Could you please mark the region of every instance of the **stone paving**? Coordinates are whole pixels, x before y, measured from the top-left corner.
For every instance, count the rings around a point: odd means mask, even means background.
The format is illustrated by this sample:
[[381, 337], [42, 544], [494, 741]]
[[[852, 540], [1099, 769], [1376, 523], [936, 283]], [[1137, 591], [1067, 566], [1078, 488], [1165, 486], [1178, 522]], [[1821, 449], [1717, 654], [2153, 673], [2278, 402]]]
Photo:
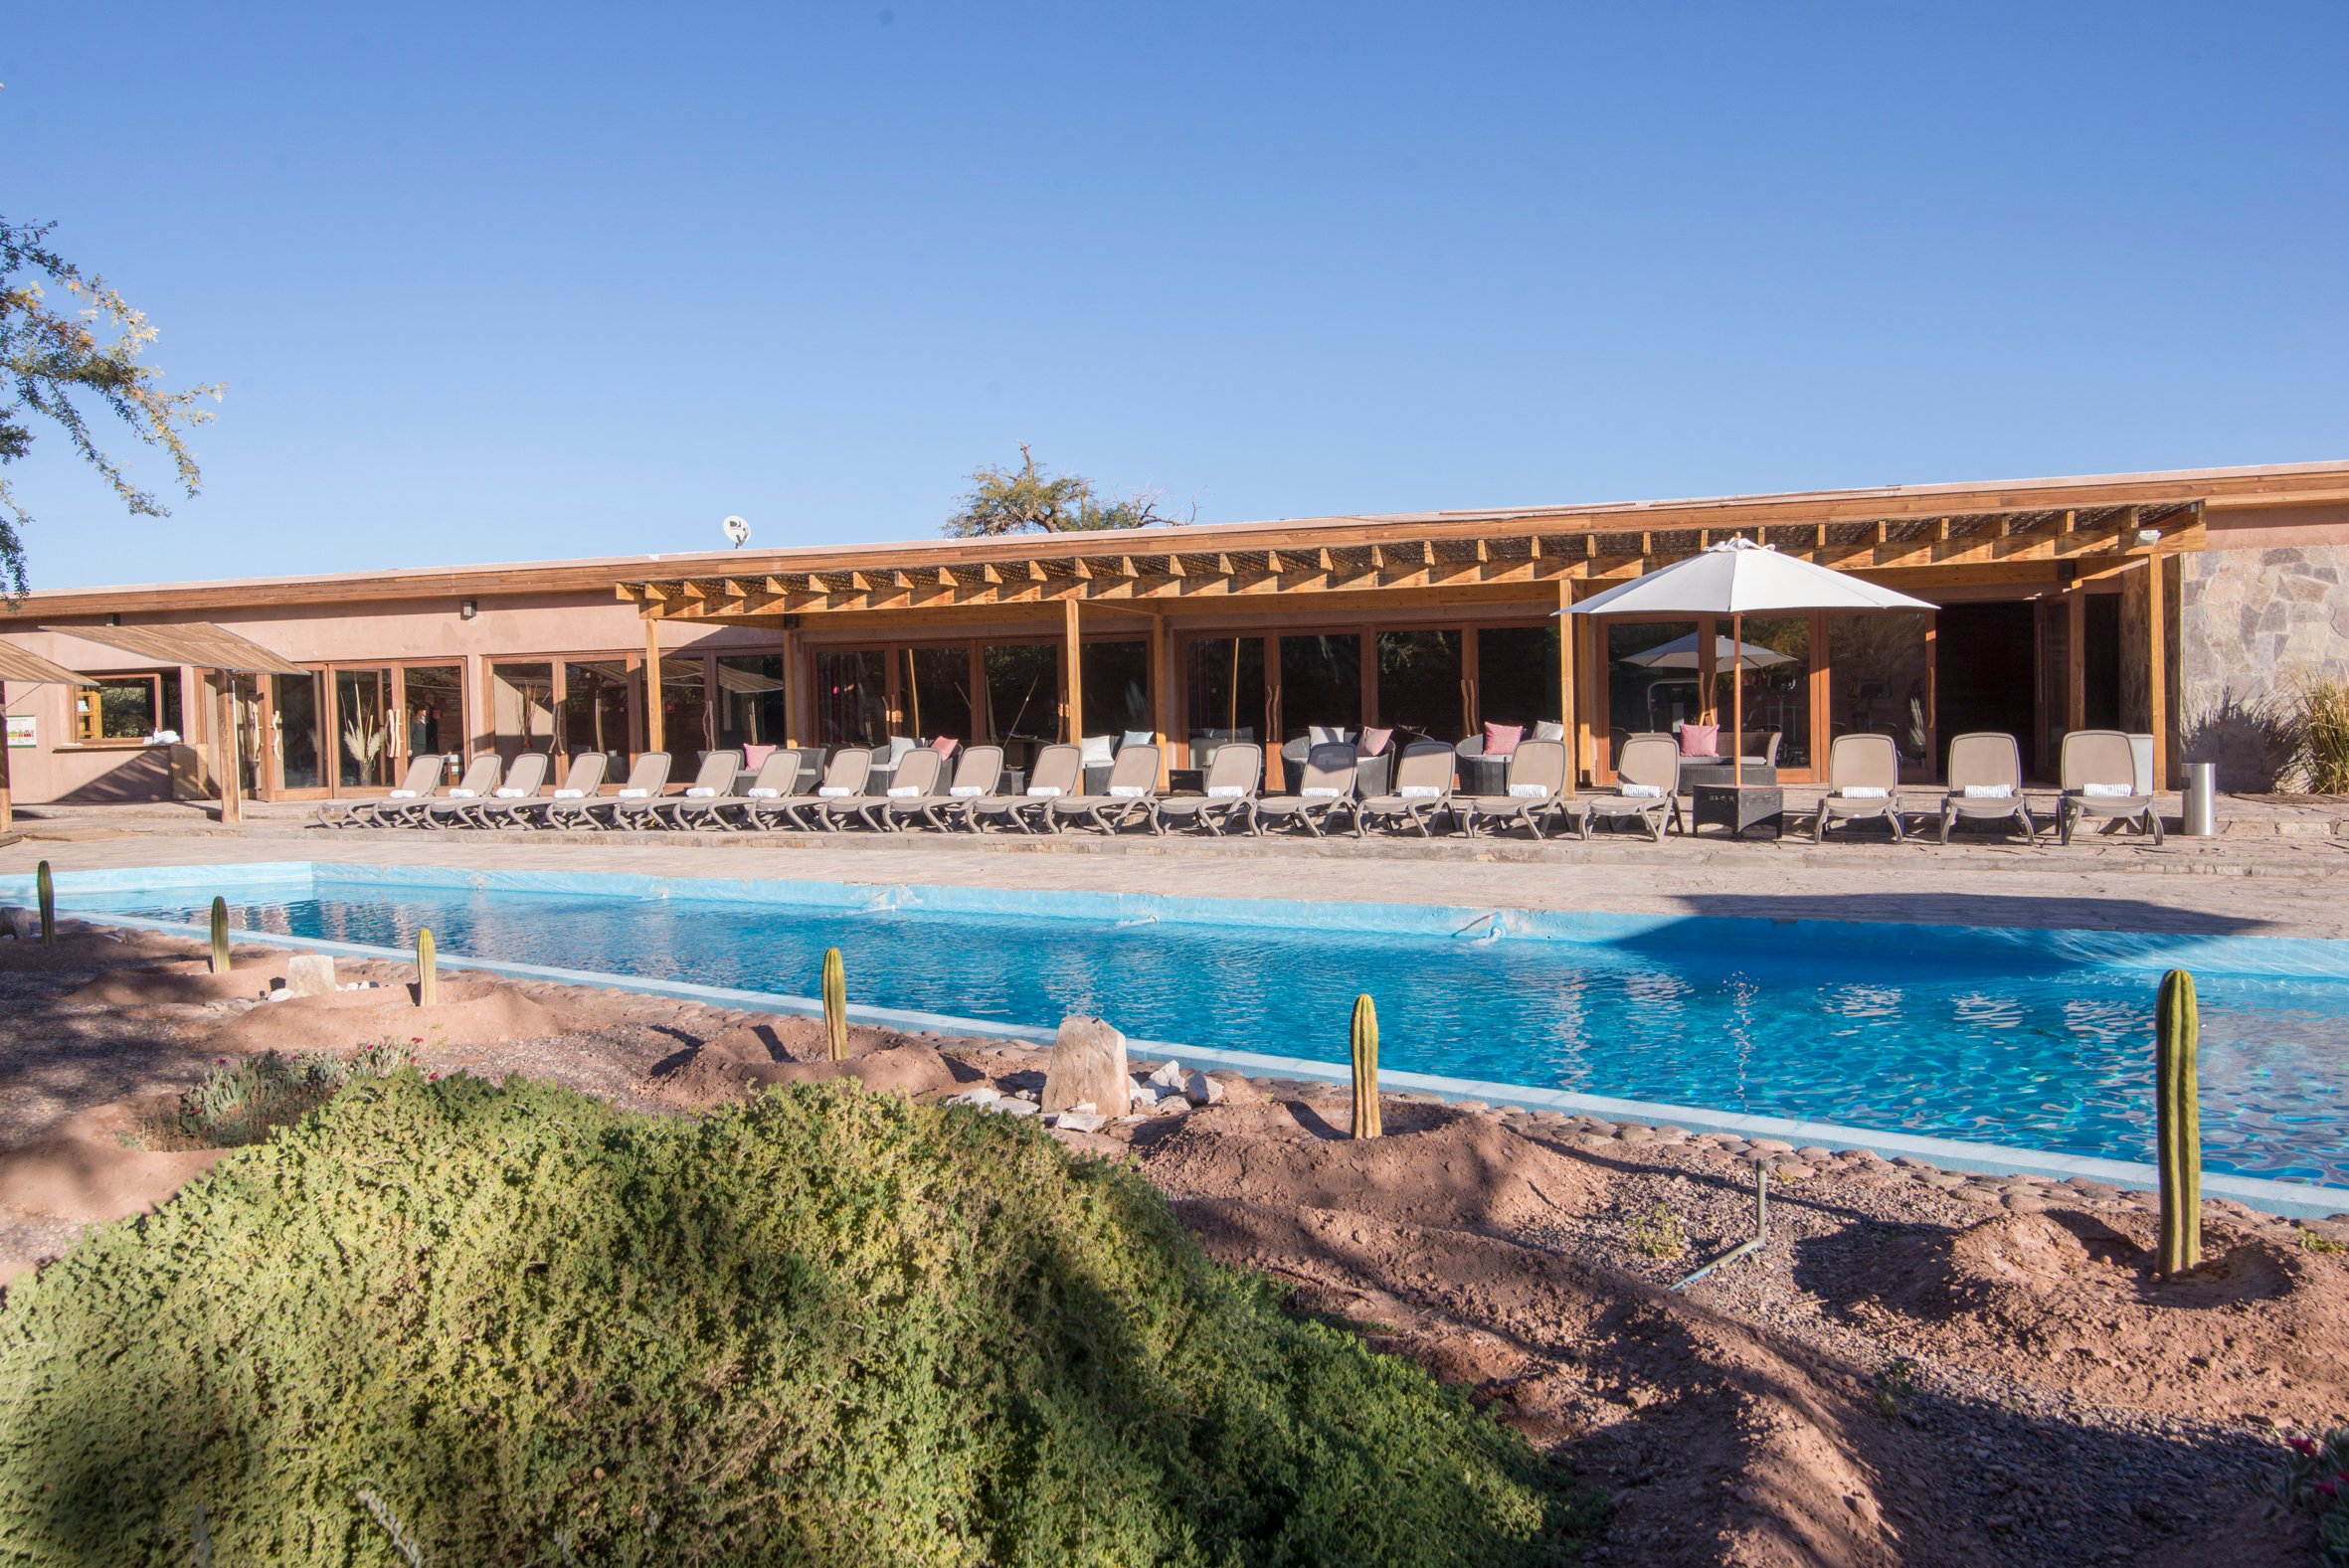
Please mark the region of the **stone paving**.
[[900, 834], [722, 834], [329, 831], [306, 827], [310, 806], [257, 805], [242, 828], [219, 828], [204, 811], [170, 807], [42, 807], [19, 818], [25, 837], [0, 846], [0, 873], [29, 871], [43, 857], [59, 868], [301, 859], [512, 869], [613, 870], [675, 877], [708, 876], [1143, 892], [1204, 897], [1272, 897], [1545, 909], [2349, 939], [2349, 801], [2230, 801], [2218, 840], [2173, 839], [2158, 849], [2135, 837], [2086, 837], [2068, 848], [1981, 836], [1947, 846], [1859, 834], [1814, 846], [1803, 832], [1778, 841], [1675, 836], [1660, 845], [1629, 835], [1538, 843], [1527, 838], [1230, 838]]

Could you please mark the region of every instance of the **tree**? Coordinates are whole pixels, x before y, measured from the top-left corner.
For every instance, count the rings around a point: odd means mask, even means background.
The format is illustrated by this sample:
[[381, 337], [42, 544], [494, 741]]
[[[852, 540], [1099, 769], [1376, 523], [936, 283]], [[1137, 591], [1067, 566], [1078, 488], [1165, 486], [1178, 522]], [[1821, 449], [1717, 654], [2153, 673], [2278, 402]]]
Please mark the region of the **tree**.
[[1122, 498], [1102, 500], [1092, 480], [1073, 474], [1054, 475], [1039, 469], [1027, 442], [1019, 442], [1023, 462], [1018, 470], [983, 465], [972, 473], [974, 487], [944, 525], [943, 532], [956, 537], [993, 537], [1032, 531], [1054, 533], [1178, 525], [1186, 520], [1162, 516], [1156, 508], [1163, 495], [1154, 491], [1136, 491]]
[[[0, 217], [0, 466], [18, 460], [31, 451], [36, 416], [61, 428], [70, 446], [106, 481], [134, 515], [168, 516], [168, 508], [128, 478], [119, 464], [99, 447], [79, 399], [87, 398], [121, 420], [139, 440], [165, 449], [188, 496], [196, 495], [202, 477], [182, 432], [213, 417], [198, 401], [221, 396], [216, 384], [171, 393], [160, 386], [161, 371], [139, 361], [157, 331], [98, 275], [86, 275], [46, 244], [52, 225], [18, 225]], [[34, 521], [0, 473], [0, 573], [12, 598], [26, 589], [23, 529]], [[80, 300], [79, 307], [63, 313], [48, 305], [43, 279]]]

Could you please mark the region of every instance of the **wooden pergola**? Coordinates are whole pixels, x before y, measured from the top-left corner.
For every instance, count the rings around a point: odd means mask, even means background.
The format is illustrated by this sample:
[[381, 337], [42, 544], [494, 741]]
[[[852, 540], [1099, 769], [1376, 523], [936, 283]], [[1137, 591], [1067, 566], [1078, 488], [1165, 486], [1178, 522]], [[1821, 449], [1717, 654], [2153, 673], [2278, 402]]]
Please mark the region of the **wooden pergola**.
[[[67, 668], [4, 639], [0, 639], [0, 685], [11, 683], [28, 685], [51, 684], [86, 686], [95, 684], [90, 678]], [[5, 735], [0, 733], [0, 831], [8, 831], [13, 825], [13, 798], [11, 783], [11, 764]]]

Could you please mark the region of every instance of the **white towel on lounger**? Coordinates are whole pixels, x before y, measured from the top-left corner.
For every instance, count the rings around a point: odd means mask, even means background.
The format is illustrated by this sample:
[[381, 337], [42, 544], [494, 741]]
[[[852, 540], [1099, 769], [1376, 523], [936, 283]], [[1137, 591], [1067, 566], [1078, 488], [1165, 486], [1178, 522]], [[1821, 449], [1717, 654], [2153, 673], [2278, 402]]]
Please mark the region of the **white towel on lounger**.
[[625, 799], [638, 799], [648, 797], [650, 791], [644, 788], [631, 787], [623, 787], [618, 792], [618, 798]]
[[707, 786], [689, 786], [683, 793], [688, 798], [708, 798], [715, 797], [719, 792], [716, 788]]
[[920, 786], [905, 785], [903, 786], [891, 786], [886, 791], [887, 798], [895, 799], [918, 798], [923, 792]]
[[492, 791], [494, 797], [500, 799], [517, 799], [529, 797], [531, 792], [523, 789], [510, 787], [501, 787]]
[[2113, 798], [2130, 796], [2136, 792], [2132, 785], [2123, 784], [2099, 783], [2086, 783], [2081, 785], [2079, 793], [2085, 797]]
[[411, 789], [394, 789], [388, 792], [387, 798], [394, 799], [410, 799], [418, 797], [419, 792]]
[[1550, 793], [1549, 785], [1538, 784], [1517, 784], [1509, 786], [1509, 795], [1514, 798], [1531, 799], [1546, 799]]
[[1964, 798], [1973, 799], [2008, 799], [2013, 797], [2014, 785], [2003, 784], [1968, 784], [1963, 786], [1962, 793]]
[[987, 791], [980, 785], [955, 785], [950, 788], [950, 796], [957, 798], [976, 798], [984, 795]]
[[1662, 786], [1642, 784], [1620, 784], [1618, 787], [1618, 793], [1627, 797], [1648, 799], [1662, 797], [1664, 793]]
[[1025, 792], [1027, 797], [1033, 799], [1046, 799], [1058, 797], [1065, 792], [1059, 786], [1041, 785], [1030, 785]]
[[577, 788], [559, 788], [553, 792], [553, 799], [577, 799], [585, 797], [585, 791]]
[[1841, 798], [1874, 800], [1888, 798], [1889, 792], [1888, 787], [1880, 786], [1853, 785], [1840, 788], [1837, 792]]
[[477, 791], [465, 788], [453, 788], [448, 791], [448, 797], [452, 799], [461, 798], [471, 798], [476, 797]]
[[1302, 797], [1308, 799], [1334, 799], [1339, 797], [1345, 792], [1338, 788], [1326, 786], [1307, 786], [1299, 791]]
[[1246, 791], [1243, 786], [1233, 785], [1212, 785], [1205, 788], [1206, 797], [1220, 799], [1236, 799], [1244, 797]]
[[1111, 785], [1108, 792], [1114, 798], [1128, 799], [1143, 797], [1147, 792], [1144, 786], [1134, 785]]
[[1401, 798], [1410, 799], [1421, 799], [1440, 798], [1444, 792], [1440, 786], [1432, 785], [1414, 784], [1401, 786], [1398, 793]]
[[841, 798], [852, 797], [856, 792], [845, 786], [822, 785], [815, 791], [820, 798]]
[[747, 797], [754, 799], [768, 799], [779, 798], [782, 792], [779, 788], [765, 786], [754, 786], [747, 791]]

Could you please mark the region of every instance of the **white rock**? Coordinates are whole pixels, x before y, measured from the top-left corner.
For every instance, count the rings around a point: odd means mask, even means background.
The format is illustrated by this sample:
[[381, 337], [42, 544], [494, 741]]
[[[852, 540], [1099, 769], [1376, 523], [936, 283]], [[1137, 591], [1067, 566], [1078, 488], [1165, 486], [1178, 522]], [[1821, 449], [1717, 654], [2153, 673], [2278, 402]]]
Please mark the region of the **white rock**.
[[336, 990], [333, 956], [321, 954], [296, 954], [289, 958], [283, 992], [290, 996], [309, 996], [331, 994]]
[[1002, 1098], [1001, 1093], [992, 1085], [981, 1084], [950, 1098], [947, 1103], [951, 1105], [978, 1106], [989, 1105]]
[[1149, 1111], [1162, 1097], [1158, 1088], [1146, 1081], [1137, 1079], [1133, 1083], [1130, 1093], [1130, 1106], [1137, 1111]]
[[1184, 1072], [1178, 1061], [1170, 1060], [1149, 1076], [1148, 1083], [1172, 1091], [1179, 1091], [1184, 1085]]
[[1074, 1110], [1047, 1117], [1047, 1124], [1063, 1131], [1092, 1132], [1096, 1132], [1111, 1119], [1090, 1111], [1080, 1112]]
[[1083, 1106], [1106, 1117], [1126, 1114], [1131, 1098], [1132, 1076], [1128, 1068], [1125, 1036], [1104, 1020], [1073, 1015], [1062, 1020], [1048, 1063], [1042, 1105], [1046, 1112], [1070, 1111]]
[[39, 934], [38, 916], [35, 911], [19, 907], [8, 907], [0, 910], [0, 922], [15, 941], [36, 941]]
[[1192, 1105], [1207, 1106], [1221, 1103], [1224, 1098], [1224, 1090], [1221, 1084], [1201, 1072], [1193, 1071], [1188, 1074], [1182, 1086], [1183, 1097]]
[[1039, 1115], [1039, 1107], [1033, 1101], [1012, 1097], [1002, 1097], [985, 1104], [987, 1110], [1018, 1118]]

